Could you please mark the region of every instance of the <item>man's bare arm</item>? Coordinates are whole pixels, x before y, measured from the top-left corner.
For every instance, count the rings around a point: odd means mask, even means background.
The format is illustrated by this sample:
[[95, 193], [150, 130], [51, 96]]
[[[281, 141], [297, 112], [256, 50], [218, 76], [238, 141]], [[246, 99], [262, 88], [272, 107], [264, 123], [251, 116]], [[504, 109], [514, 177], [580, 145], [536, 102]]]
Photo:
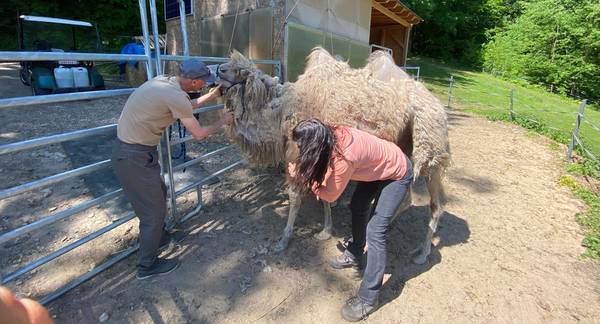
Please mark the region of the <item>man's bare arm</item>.
[[206, 104], [208, 102], [220, 96], [220, 89], [221, 85], [218, 86], [210, 89], [209, 92], [202, 96], [191, 101], [193, 108], [197, 108], [202, 106]]
[[230, 125], [234, 117], [232, 112], [225, 111], [220, 119], [211, 125], [207, 126], [201, 126], [195, 118], [184, 118], [180, 120], [186, 128], [192, 135], [196, 140], [201, 140], [207, 137], [220, 131], [223, 125]]

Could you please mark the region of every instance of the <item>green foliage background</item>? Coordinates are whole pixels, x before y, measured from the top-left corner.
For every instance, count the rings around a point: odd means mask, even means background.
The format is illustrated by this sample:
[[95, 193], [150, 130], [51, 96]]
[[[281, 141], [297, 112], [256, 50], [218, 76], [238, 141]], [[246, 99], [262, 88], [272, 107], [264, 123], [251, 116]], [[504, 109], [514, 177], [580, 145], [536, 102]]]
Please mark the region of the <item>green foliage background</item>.
[[[49, 1], [41, 0], [3, 0], [0, 10], [0, 50], [18, 50], [17, 31], [17, 18], [20, 14], [44, 16], [88, 21], [97, 23], [105, 52], [118, 52], [123, 45], [130, 41], [130, 36], [142, 35], [140, 22], [138, 1], [128, 0], [104, 0], [100, 1], [92, 0], [53, 0]], [[163, 0], [156, 0], [159, 31], [164, 32]]]
[[[429, 57], [473, 67], [482, 68], [508, 79], [539, 85], [554, 92], [576, 97], [584, 97], [596, 101], [600, 99], [600, 6], [599, 0], [402, 0], [406, 5], [423, 18], [424, 22], [413, 27], [411, 55]], [[84, 20], [98, 22], [105, 52], [117, 51], [129, 40], [126, 36], [141, 35], [138, 2], [129, 0], [105, 0], [101, 1], [83, 0], [64, 1], [24, 0], [4, 0], [0, 10], [0, 50], [13, 50], [17, 48], [16, 21], [18, 13]], [[159, 0], [157, 5], [161, 33], [164, 32], [163, 0]]]
[[483, 64], [490, 72], [498, 72], [509, 78], [523, 78], [533, 83], [543, 84], [548, 88], [570, 95], [596, 99], [600, 98], [600, 23], [600, 2], [591, 0], [538, 0], [524, 3], [523, 12], [515, 21], [497, 32], [483, 48]]
[[495, 74], [512, 80], [520, 79], [528, 83], [543, 85], [546, 89], [564, 94], [596, 100], [600, 99], [600, 17], [600, 2], [595, 0], [404, 0], [406, 4], [426, 21], [413, 28], [411, 55], [415, 54], [463, 64], [469, 66], [482, 67]]

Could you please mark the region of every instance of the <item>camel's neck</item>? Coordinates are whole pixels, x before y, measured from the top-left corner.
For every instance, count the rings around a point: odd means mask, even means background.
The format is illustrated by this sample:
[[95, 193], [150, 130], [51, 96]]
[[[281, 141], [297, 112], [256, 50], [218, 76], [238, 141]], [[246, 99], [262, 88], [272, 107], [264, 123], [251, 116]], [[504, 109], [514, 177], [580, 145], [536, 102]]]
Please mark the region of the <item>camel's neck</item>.
[[235, 128], [229, 128], [230, 136], [247, 156], [251, 162], [261, 166], [270, 165], [275, 165], [285, 161], [288, 138], [287, 122], [292, 114], [292, 112], [288, 111], [289, 107], [285, 102], [286, 98], [291, 94], [291, 88], [289, 84], [282, 85], [278, 84], [271, 87], [268, 91], [267, 99], [263, 107], [252, 107], [249, 111], [245, 111], [242, 116], [240, 112], [241, 103], [236, 101], [238, 98], [232, 98], [234, 104], [239, 108], [235, 110], [240, 119]]

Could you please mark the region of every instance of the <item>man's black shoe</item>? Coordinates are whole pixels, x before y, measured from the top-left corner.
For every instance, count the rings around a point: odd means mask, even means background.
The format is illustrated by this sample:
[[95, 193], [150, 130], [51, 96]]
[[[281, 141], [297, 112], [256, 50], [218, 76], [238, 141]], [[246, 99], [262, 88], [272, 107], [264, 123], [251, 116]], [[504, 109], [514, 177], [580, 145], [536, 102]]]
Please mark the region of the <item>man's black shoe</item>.
[[367, 318], [370, 313], [374, 312], [377, 308], [377, 303], [373, 305], [368, 304], [361, 299], [357, 296], [349, 299], [346, 303], [342, 308], [341, 313], [343, 318], [348, 321], [353, 322], [359, 321]]
[[173, 271], [178, 268], [179, 264], [178, 260], [172, 259], [165, 259], [157, 258], [151, 267], [146, 267], [138, 266], [137, 275], [137, 279], [142, 280], [161, 275], [165, 275]]
[[349, 268], [351, 267], [358, 268], [360, 267], [360, 263], [358, 258], [353, 255], [352, 253], [347, 250], [346, 249], [343, 253], [330, 261], [330, 266], [335, 269], [340, 269]]

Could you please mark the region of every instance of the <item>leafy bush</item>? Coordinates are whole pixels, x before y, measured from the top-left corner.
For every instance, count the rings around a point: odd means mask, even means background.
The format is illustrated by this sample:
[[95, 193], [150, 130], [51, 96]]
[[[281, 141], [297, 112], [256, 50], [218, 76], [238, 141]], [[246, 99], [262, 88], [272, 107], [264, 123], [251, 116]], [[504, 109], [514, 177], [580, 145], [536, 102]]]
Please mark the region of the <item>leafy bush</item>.
[[532, 83], [542, 84], [564, 94], [592, 99], [600, 98], [600, 90], [597, 86], [600, 82], [600, 3], [592, 0], [536, 0], [525, 4], [523, 13], [514, 22], [495, 34], [490, 42], [484, 46], [483, 59], [484, 67], [493, 73], [497, 73], [509, 78], [523, 78]]

